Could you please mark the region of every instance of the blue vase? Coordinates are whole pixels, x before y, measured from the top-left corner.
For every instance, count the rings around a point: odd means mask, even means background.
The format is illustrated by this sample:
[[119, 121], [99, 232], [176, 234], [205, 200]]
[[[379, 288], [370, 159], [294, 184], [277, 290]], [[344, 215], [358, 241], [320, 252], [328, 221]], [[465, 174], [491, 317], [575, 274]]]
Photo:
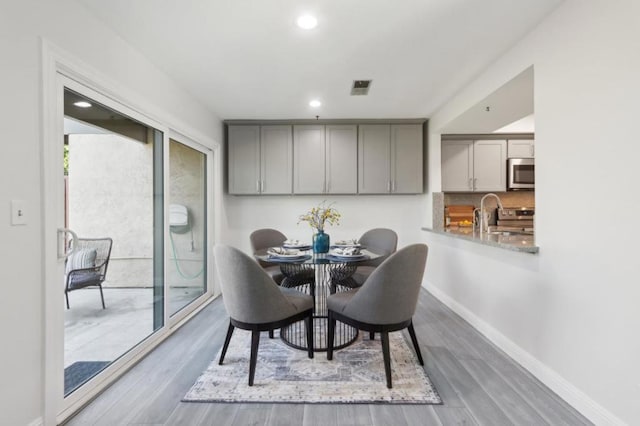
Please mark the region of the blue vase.
[[316, 234], [314, 234], [313, 239], [313, 253], [328, 253], [330, 246], [330, 239], [329, 235], [322, 230], [318, 230]]

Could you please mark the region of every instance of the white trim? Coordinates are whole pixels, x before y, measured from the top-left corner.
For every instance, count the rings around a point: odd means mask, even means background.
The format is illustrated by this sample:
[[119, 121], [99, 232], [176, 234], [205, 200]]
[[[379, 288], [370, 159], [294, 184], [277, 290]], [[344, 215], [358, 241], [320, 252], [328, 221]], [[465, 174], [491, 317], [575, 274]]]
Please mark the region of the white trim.
[[478, 331], [539, 380], [591, 421], [598, 425], [626, 425], [623, 421], [595, 401], [582, 391], [569, 382], [548, 366], [540, 361], [472, 312], [449, 296], [430, 282], [426, 281], [422, 284], [428, 292], [460, 316]]
[[[168, 135], [169, 147], [167, 151], [167, 165], [169, 172], [165, 174], [167, 179], [166, 198], [167, 203], [170, 203], [169, 196], [171, 192], [169, 179], [170, 175], [170, 146], [171, 140], [186, 146], [199, 152], [205, 156], [206, 162], [206, 208], [207, 214], [206, 239], [207, 243], [206, 254], [206, 292], [183, 307], [171, 317], [171, 312], [167, 312], [167, 325], [172, 329], [195, 310], [202, 301], [215, 296], [213, 289], [212, 257], [211, 244], [214, 234], [215, 213], [212, 209], [214, 196], [212, 175], [214, 156], [214, 151], [210, 148], [197, 142], [180, 132], [170, 129]], [[169, 286], [165, 285], [165, 297], [168, 297]], [[167, 236], [164, 238], [169, 238], [170, 227], [167, 224]], [[165, 259], [169, 258], [165, 254]], [[215, 147], [217, 151], [217, 144]]]
[[28, 424], [27, 426], [42, 426], [44, 425], [42, 417], [39, 417]]
[[[165, 304], [165, 324], [105, 369], [103, 373], [88, 382], [85, 389], [80, 389], [65, 399], [63, 395], [62, 374], [64, 351], [64, 324], [61, 300], [60, 286], [53, 285], [51, 277], [62, 276], [62, 263], [56, 260], [57, 237], [51, 233], [58, 227], [59, 213], [63, 208], [61, 198], [61, 168], [53, 165], [61, 164], [62, 148], [60, 142], [62, 133], [63, 99], [62, 86], [82, 87], [82, 92], [91, 93], [96, 100], [163, 132], [165, 158], [169, 132], [175, 128], [190, 129], [180, 121], [153, 106], [132, 91], [102, 75], [76, 58], [41, 37], [41, 148], [42, 190], [41, 195], [42, 209], [41, 213], [42, 227], [42, 263], [41, 280], [43, 284], [43, 314], [44, 346], [43, 356], [44, 376], [43, 397], [44, 411], [41, 424], [48, 426], [56, 425], [71, 415], [124, 373], [189, 319], [214, 299], [210, 296], [199, 298], [198, 307], [171, 325], [167, 321]], [[193, 139], [211, 144], [213, 150], [218, 150], [220, 145], [212, 139], [201, 135], [196, 131], [183, 131], [179, 133], [196, 135]], [[215, 182], [212, 175], [209, 183], [213, 191]], [[161, 115], [164, 119], [152, 118]], [[217, 223], [210, 228], [219, 228]], [[165, 215], [168, 207], [165, 201]], [[219, 159], [215, 164], [220, 168]]]

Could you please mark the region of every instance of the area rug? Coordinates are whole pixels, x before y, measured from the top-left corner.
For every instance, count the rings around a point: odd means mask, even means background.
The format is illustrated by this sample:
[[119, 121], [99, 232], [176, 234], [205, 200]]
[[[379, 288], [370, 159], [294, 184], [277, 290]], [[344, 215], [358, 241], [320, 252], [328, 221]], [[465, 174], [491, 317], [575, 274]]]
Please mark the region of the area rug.
[[67, 395], [72, 392], [108, 365], [111, 363], [108, 361], [77, 361], [64, 369], [64, 394]]
[[390, 340], [393, 389], [387, 389], [380, 339], [372, 340], [361, 337], [351, 346], [334, 352], [333, 361], [326, 360], [326, 352], [316, 352], [314, 359], [309, 359], [306, 352], [288, 346], [278, 338], [269, 339], [266, 333], [262, 333], [259, 347], [254, 386], [248, 386], [250, 332], [236, 329], [228, 349], [223, 365], [218, 365], [219, 353], [184, 397], [183, 402], [253, 402], [276, 403], [371, 403], [412, 404], [442, 404], [441, 399], [401, 333], [390, 333]]

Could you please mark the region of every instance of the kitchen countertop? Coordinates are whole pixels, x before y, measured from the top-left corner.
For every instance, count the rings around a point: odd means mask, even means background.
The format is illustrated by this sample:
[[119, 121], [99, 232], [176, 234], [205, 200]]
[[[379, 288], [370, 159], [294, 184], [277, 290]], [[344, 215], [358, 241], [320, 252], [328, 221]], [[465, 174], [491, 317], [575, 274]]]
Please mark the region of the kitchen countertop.
[[455, 229], [437, 230], [423, 226], [421, 230], [460, 239], [461, 239], [481, 244], [520, 252], [531, 253], [539, 253], [539, 247], [535, 245], [535, 240], [533, 235], [492, 235], [484, 234], [481, 236], [478, 231], [474, 231], [470, 228], [461, 228]]

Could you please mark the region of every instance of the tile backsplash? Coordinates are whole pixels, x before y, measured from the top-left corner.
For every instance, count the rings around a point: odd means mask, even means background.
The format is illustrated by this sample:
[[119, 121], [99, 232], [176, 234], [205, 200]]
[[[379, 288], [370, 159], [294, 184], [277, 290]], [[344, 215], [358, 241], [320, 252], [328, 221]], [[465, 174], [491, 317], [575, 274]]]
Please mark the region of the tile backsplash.
[[[440, 230], [444, 229], [445, 216], [444, 215], [444, 207], [451, 205], [473, 205], [479, 208], [481, 199], [486, 193], [433, 193], [433, 229]], [[509, 192], [495, 192], [500, 198], [504, 207], [535, 207], [535, 191], [511, 191]], [[497, 207], [495, 199], [489, 198], [486, 202], [486, 206], [493, 208]]]

